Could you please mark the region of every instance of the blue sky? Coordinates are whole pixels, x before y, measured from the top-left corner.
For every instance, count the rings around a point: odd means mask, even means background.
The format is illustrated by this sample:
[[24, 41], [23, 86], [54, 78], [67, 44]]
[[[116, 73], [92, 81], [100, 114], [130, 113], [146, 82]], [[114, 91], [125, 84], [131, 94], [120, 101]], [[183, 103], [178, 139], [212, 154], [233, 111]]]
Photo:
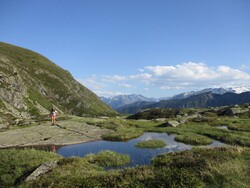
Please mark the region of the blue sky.
[[120, 94], [142, 94], [148, 97], [166, 97], [186, 91], [198, 90], [210, 87], [226, 87], [250, 85], [250, 0], [244, 0], [118, 0], [10, 0], [0, 0], [0, 41], [18, 45], [35, 51], [47, 57], [56, 64], [69, 71], [80, 82], [98, 95], [109, 96]]

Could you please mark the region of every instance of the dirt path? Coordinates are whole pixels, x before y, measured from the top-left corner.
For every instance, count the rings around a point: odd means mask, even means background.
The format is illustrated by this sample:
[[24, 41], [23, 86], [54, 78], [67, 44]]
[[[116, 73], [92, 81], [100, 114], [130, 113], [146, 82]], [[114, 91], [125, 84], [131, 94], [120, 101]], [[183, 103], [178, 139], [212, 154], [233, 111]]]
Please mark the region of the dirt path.
[[58, 121], [56, 126], [52, 126], [49, 122], [35, 126], [24, 128], [17, 129], [13, 130], [8, 130], [4, 132], [0, 132], [0, 148], [13, 147], [21, 146], [42, 145], [64, 145], [92, 141], [101, 139], [101, 136], [110, 132], [110, 130], [104, 129], [84, 123], [80, 123], [75, 121], [69, 120], [65, 121], [59, 122]]

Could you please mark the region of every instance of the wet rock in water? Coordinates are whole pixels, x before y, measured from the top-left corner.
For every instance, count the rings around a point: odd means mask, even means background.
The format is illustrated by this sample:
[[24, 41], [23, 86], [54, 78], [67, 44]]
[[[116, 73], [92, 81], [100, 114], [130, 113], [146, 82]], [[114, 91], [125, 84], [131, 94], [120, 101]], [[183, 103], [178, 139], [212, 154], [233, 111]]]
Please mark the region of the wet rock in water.
[[36, 180], [38, 176], [45, 174], [50, 171], [54, 168], [58, 166], [58, 160], [50, 162], [47, 162], [42, 164], [29, 175], [25, 180], [26, 182], [29, 181]]

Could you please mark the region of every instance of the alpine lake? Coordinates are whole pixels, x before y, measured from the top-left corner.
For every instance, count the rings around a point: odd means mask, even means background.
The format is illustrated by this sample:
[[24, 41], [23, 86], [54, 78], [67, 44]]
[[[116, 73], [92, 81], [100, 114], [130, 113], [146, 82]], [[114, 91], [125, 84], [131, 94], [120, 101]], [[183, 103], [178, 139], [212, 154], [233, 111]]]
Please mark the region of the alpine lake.
[[[175, 134], [160, 133], [150, 132], [146, 132], [139, 137], [125, 142], [107, 141], [98, 141], [83, 143], [64, 146], [57, 148], [56, 153], [64, 157], [83, 157], [89, 154], [96, 154], [102, 151], [108, 150], [118, 152], [116, 153], [126, 154], [130, 156], [130, 163], [117, 168], [134, 167], [140, 165], [146, 165], [150, 164], [152, 159], [158, 155], [164, 153], [188, 150], [192, 149], [193, 145], [186, 144], [179, 142], [175, 141]], [[159, 148], [144, 148], [136, 147], [135, 145], [143, 141], [147, 141], [149, 140], [161, 140], [165, 142], [166, 146]], [[214, 140], [211, 144], [202, 147], [215, 147], [224, 146], [227, 144]]]

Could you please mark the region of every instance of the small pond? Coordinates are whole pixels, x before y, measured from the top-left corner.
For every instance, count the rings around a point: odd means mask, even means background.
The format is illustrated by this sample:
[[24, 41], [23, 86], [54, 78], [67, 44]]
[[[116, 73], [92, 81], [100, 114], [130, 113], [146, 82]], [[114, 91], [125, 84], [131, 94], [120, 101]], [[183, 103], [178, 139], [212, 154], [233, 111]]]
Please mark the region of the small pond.
[[[174, 141], [175, 135], [169, 135], [165, 133], [144, 133], [143, 135], [135, 139], [125, 142], [98, 141], [71, 145], [65, 146], [60, 147], [56, 152], [64, 157], [69, 157], [76, 156], [83, 157], [86, 155], [91, 153], [94, 154], [104, 150], [109, 150], [117, 152], [123, 154], [129, 154], [131, 158], [131, 163], [123, 167], [133, 167], [139, 165], [146, 165], [150, 164], [151, 159], [156, 156], [162, 153], [170, 152], [174, 151], [189, 150], [193, 146], [178, 142]], [[168, 145], [163, 148], [151, 149], [139, 148], [135, 147], [135, 143], [148, 140], [152, 140], [153, 139], [157, 139], [164, 140]], [[226, 144], [213, 140], [214, 142], [208, 146], [221, 146]]]

